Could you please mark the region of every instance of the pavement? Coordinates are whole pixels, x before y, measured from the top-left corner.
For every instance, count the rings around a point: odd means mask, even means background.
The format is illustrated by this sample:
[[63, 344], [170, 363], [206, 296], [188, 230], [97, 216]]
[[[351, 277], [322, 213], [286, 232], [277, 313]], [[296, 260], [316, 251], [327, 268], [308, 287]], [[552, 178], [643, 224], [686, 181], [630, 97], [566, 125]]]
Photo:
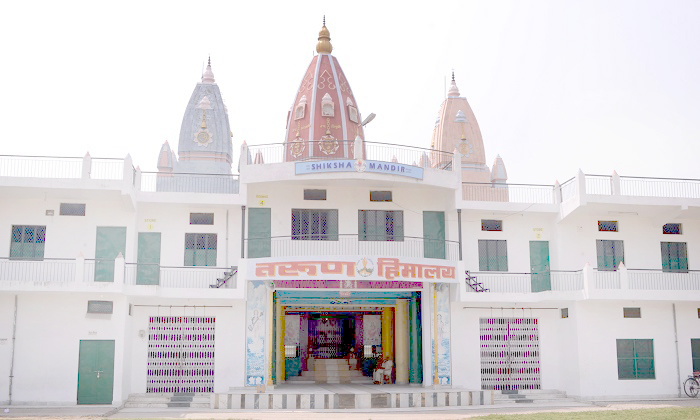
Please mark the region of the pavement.
[[399, 409], [335, 410], [229, 410], [174, 408], [122, 408], [106, 405], [58, 406], [24, 406], [0, 407], [0, 419], [11, 418], [78, 420], [101, 419], [133, 419], [137, 418], [154, 419], [228, 419], [273, 420], [287, 419], [292, 420], [319, 420], [331, 417], [335, 420], [363, 419], [382, 420], [451, 420], [471, 418], [493, 414], [504, 414], [550, 412], [568, 412], [642, 409], [672, 407], [700, 407], [700, 398], [675, 398], [677, 399], [625, 401], [592, 401], [556, 403], [554, 402], [526, 404], [498, 404], [490, 406], [446, 407]]

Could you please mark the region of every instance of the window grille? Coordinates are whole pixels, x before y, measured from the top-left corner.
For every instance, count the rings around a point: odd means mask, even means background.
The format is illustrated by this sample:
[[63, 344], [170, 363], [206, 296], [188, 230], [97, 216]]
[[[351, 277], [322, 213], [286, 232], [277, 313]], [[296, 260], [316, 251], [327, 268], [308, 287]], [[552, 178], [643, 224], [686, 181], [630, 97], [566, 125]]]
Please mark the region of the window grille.
[[60, 203], [60, 209], [59, 214], [62, 215], [81, 216], [85, 216], [86, 204], [76, 203]]
[[568, 308], [561, 308], [561, 318], [568, 318], [569, 316], [568, 312]]
[[113, 301], [102, 301], [90, 300], [88, 302], [87, 313], [108, 314], [113, 314]]
[[10, 251], [10, 259], [26, 259], [43, 260], [44, 256], [44, 252], [46, 231], [46, 226], [17, 225], [13, 225], [12, 229]]
[[500, 220], [494, 220], [482, 219], [481, 222], [481, 230], [484, 231], [502, 231], [502, 221]]
[[617, 270], [620, 263], [624, 262], [624, 246], [622, 240], [596, 240], [597, 262], [598, 270], [613, 271]]
[[653, 339], [617, 339], [618, 379], [655, 379], [655, 374], [653, 344]]
[[327, 198], [327, 191], [324, 189], [304, 189], [304, 200], [326, 200]]
[[338, 241], [338, 209], [292, 209], [292, 240], [319, 240]]
[[598, 221], [598, 230], [601, 231], [618, 232], [618, 222], [616, 221]]
[[668, 223], [663, 226], [663, 234], [682, 234], [682, 225], [679, 223]]
[[358, 235], [360, 241], [404, 241], [403, 211], [367, 210], [359, 210], [358, 215]]
[[377, 202], [391, 202], [393, 197], [392, 196], [392, 191], [370, 191], [370, 201]]
[[626, 307], [624, 308], [623, 309], [623, 317], [626, 318], [641, 318], [641, 308], [635, 307]]
[[216, 266], [217, 248], [217, 234], [209, 233], [210, 234], [200, 233], [187, 233], [185, 240], [185, 251], [184, 266]]
[[688, 273], [687, 242], [661, 242], [662, 270], [665, 272], [683, 272]]
[[508, 271], [507, 250], [507, 244], [506, 240], [478, 240], [479, 264], [479, 271]]
[[190, 213], [190, 225], [214, 225], [214, 213]]

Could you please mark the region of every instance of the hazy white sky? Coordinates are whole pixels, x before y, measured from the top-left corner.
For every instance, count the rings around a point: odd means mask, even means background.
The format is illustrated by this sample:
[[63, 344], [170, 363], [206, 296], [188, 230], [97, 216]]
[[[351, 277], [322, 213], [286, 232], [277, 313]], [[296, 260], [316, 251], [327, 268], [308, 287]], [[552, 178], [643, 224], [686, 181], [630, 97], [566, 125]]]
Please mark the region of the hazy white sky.
[[505, 161], [510, 182], [549, 184], [571, 178], [580, 167], [585, 173], [699, 178], [700, 120], [700, 0], [619, 1], [445, 1], [434, 0], [423, 2], [356, 1], [352, 2], [308, 1], [78, 2], [4, 2], [0, 19], [0, 117], [4, 131], [0, 154], [82, 156], [88, 150], [93, 157], [124, 157], [128, 152], [143, 170], [155, 170], [158, 151], [166, 138], [176, 148], [183, 112], [208, 55], [229, 111], [236, 153], [244, 139], [250, 144], [283, 142], [286, 116], [304, 72], [312, 57], [324, 13], [336, 56], [348, 78], [363, 116], [375, 112], [378, 117], [366, 128], [367, 140], [425, 147], [429, 147], [436, 115], [445, 93], [445, 80], [453, 67], [461, 94], [467, 97], [481, 126], [489, 166], [499, 153]]

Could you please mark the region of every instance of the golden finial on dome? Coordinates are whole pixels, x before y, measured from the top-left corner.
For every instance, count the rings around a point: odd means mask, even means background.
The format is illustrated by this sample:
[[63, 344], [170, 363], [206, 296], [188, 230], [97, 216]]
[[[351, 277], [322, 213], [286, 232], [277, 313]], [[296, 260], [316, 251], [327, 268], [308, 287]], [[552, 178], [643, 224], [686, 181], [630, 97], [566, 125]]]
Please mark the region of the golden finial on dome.
[[323, 20], [323, 26], [319, 32], [318, 42], [316, 48], [317, 53], [322, 54], [330, 54], [332, 51], [332, 45], [330, 41], [330, 34], [325, 24], [325, 14]]

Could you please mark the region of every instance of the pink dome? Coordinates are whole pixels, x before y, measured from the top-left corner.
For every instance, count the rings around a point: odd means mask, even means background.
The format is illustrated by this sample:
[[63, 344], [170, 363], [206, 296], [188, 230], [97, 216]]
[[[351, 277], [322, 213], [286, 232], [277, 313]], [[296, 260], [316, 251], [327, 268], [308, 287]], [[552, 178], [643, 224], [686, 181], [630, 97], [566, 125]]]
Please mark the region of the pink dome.
[[309, 157], [326, 158], [354, 158], [352, 142], [357, 135], [364, 139], [359, 111], [356, 100], [345, 75], [338, 61], [331, 53], [330, 35], [325, 23], [320, 32], [317, 47], [318, 54], [312, 60], [307, 69], [295, 98], [288, 118], [285, 142], [291, 144], [286, 153], [286, 160], [301, 160]]

